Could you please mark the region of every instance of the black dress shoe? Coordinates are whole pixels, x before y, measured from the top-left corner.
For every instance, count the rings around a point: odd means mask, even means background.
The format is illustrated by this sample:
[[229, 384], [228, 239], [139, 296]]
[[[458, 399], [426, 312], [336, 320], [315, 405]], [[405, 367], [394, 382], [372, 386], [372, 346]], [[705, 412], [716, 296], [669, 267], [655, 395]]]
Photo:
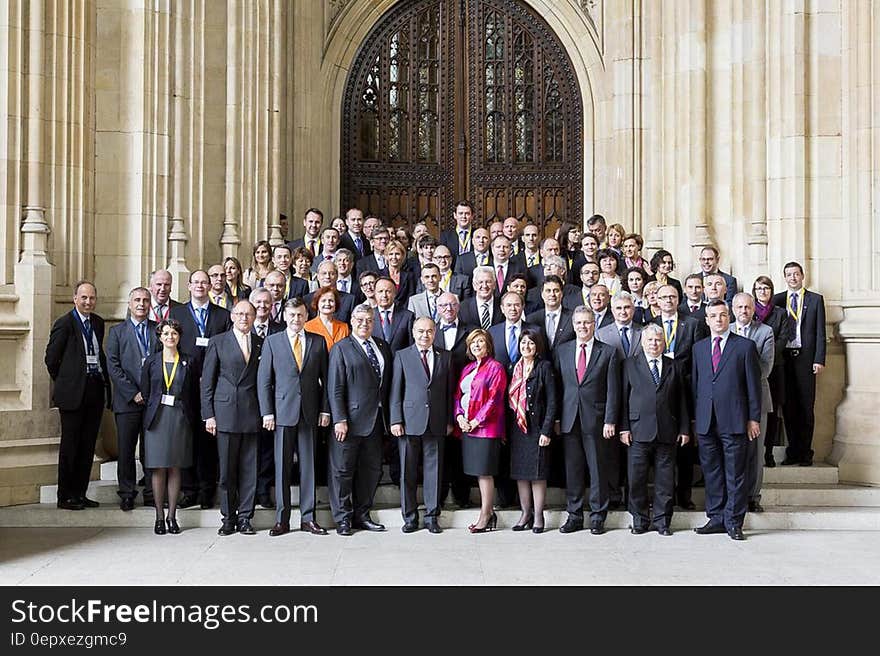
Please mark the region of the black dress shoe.
[[703, 526], [694, 528], [694, 532], [700, 535], [715, 534], [719, 534], [727, 532], [724, 525], [720, 523], [716, 523], [710, 520]]
[[621, 501], [615, 501], [609, 503], [608, 509], [612, 511], [625, 510], [625, 504]]
[[236, 527], [233, 523], [229, 522], [224, 522], [218, 530], [218, 535], [224, 536], [233, 535], [236, 531]]
[[733, 540], [738, 540], [736, 541], [746, 540], [744, 535], [741, 527], [734, 527], [727, 531], [729, 536]]
[[797, 465], [801, 463], [800, 462], [799, 460], [793, 458], [785, 457], [783, 461], [780, 464], [783, 466]]
[[158, 535], [162, 535], [166, 534], [166, 530], [165, 521], [162, 519], [156, 519], [154, 526], [154, 533]]
[[631, 533], [637, 535], [644, 534], [648, 532], [648, 528], [647, 528], [643, 526], [632, 526], [631, 529]]
[[373, 521], [368, 517], [365, 518], [353, 523], [353, 527], [359, 529], [370, 531], [380, 532], [386, 530], [385, 526], [379, 523]]
[[657, 531], [660, 535], [665, 536], [670, 536], [673, 534], [671, 530], [668, 526], [663, 526], [659, 528], [658, 527]]
[[176, 518], [177, 517], [173, 517], [166, 520], [168, 529], [168, 533], [173, 534], [180, 534], [181, 530]]
[[237, 530], [240, 534], [247, 535], [256, 535], [256, 530], [252, 526], [249, 520], [244, 520], [238, 523]]
[[684, 510], [689, 510], [691, 511], [696, 509], [696, 506], [693, 501], [689, 500], [683, 500], [678, 503], [679, 507]]
[[426, 520], [425, 523], [425, 527], [430, 533], [434, 534], [438, 534], [442, 533], [442, 529], [439, 524], [435, 519], [434, 521]]
[[80, 501], [76, 499], [68, 499], [64, 500], [57, 500], [57, 508], [61, 509], [74, 510], [83, 510], [84, 507]]
[[272, 503], [271, 496], [267, 494], [256, 497], [258, 498], [256, 500], [257, 505], [261, 506], [262, 508], [269, 509], [275, 508], [275, 504]]
[[341, 522], [336, 528], [337, 534], [343, 536], [352, 536], [353, 532], [350, 524], [346, 522]]
[[200, 508], [204, 510], [211, 509], [214, 507], [214, 501], [208, 498], [204, 498], [199, 501]]
[[146, 507], [153, 507], [155, 506], [155, 502], [153, 497], [152, 496], [148, 497], [145, 496], [143, 499], [143, 506]]
[[798, 465], [802, 467], [808, 467], [813, 465], [813, 461], [811, 460], [804, 460], [798, 463]]
[[268, 532], [270, 536], [278, 536], [286, 534], [290, 532], [290, 525], [281, 523], [275, 523], [273, 527]]
[[120, 500], [120, 509], [123, 511], [132, 511], [134, 508], [134, 499], [130, 497], [127, 497]]
[[764, 466], [768, 468], [772, 468], [776, 466], [775, 457], [771, 454], [765, 455], [764, 462]]
[[561, 527], [560, 525], [559, 531], [562, 533], [572, 533], [578, 531], [583, 530], [584, 526], [583, 521], [579, 521], [573, 517], [569, 516], [565, 523]]
[[86, 508], [95, 508], [100, 506], [99, 502], [93, 500], [84, 496], [79, 498], [79, 502]]
[[592, 522], [590, 528], [590, 533], [594, 535], [599, 535], [604, 534], [605, 530], [604, 523], [602, 522]]
[[178, 507], [182, 508], [186, 508], [194, 506], [198, 504], [198, 498], [196, 494], [184, 494], [180, 499], [178, 503]]
[[403, 533], [412, 533], [418, 530], [419, 527], [417, 522], [406, 522], [401, 529]]
[[764, 512], [764, 507], [757, 501], [750, 501], [748, 504], [748, 508], [749, 512], [759, 513]]
[[300, 529], [301, 531], [310, 533], [316, 535], [327, 535], [327, 530], [322, 527], [315, 521], [311, 521], [307, 522], [301, 522]]

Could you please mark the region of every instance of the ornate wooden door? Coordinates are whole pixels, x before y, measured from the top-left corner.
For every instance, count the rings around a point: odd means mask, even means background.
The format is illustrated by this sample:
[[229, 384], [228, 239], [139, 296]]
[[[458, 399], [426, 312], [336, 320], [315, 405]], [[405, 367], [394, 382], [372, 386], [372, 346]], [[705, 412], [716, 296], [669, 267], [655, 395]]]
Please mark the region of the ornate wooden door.
[[533, 220], [550, 232], [564, 219], [582, 220], [583, 159], [581, 94], [567, 54], [543, 19], [519, 0], [402, 0], [379, 21], [361, 47], [348, 80], [343, 104], [341, 207], [357, 206], [399, 226], [425, 219], [435, 234], [452, 222], [454, 203], [463, 197], [472, 200], [481, 224], [510, 216]]

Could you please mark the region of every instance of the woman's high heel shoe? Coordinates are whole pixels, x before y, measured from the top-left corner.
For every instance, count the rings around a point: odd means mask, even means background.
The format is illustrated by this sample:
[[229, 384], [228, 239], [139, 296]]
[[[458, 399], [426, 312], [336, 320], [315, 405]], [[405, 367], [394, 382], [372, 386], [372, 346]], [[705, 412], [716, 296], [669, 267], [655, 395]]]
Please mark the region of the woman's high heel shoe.
[[524, 523], [520, 524], [515, 524], [512, 528], [512, 530], [517, 532], [527, 530], [533, 527], [534, 521], [534, 513], [530, 513], [528, 517]]
[[156, 519], [154, 527], [154, 533], [158, 535], [162, 535], [166, 534], [165, 520], [161, 519]]
[[484, 527], [479, 527], [475, 524], [469, 525], [468, 529], [472, 533], [482, 533], [490, 531], [494, 531], [497, 527], [497, 515], [494, 511]]
[[541, 524], [534, 523], [532, 529], [533, 533], [539, 534], [544, 532], [545, 528], [543, 513], [541, 513]]
[[175, 517], [167, 519], [168, 533], [173, 534], [180, 534], [181, 530]]

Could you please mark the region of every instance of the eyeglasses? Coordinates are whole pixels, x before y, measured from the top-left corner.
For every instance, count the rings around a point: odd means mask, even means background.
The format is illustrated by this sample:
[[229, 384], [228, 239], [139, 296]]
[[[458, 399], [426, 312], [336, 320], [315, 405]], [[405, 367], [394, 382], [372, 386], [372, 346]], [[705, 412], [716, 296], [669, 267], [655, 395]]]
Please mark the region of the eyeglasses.
[[356, 318], [352, 318], [352, 323], [355, 324], [369, 324], [373, 323], [373, 319], [372, 317], [368, 317], [358, 318], [354, 317]]
[[438, 303], [437, 306], [439, 308], [451, 308], [456, 306], [456, 304], [454, 303], [449, 302], [447, 303]]

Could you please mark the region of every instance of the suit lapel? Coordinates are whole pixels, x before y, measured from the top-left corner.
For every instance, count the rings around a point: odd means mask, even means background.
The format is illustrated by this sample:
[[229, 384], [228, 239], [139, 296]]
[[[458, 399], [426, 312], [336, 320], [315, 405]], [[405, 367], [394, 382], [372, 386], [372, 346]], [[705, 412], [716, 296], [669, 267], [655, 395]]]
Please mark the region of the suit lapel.
[[372, 376], [381, 382], [381, 379], [376, 377], [376, 373], [364, 349], [361, 345], [361, 340], [351, 335], [348, 339], [349, 339], [353, 348], [359, 356], [367, 365], [369, 371]]
[[[601, 343], [594, 339], [594, 340], [585, 374], [583, 379], [579, 385], [581, 386], [585, 384], [588, 380], [592, 378], [595, 367], [598, 360], [601, 347], [597, 348], [597, 343]], [[575, 368], [575, 381], [577, 381], [577, 373]]]
[[[731, 332], [723, 348], [717, 369], [714, 373], [713, 378], [716, 378], [723, 368], [729, 359], [730, 351], [735, 348], [735, 344], [733, 344], [738, 336]], [[710, 362], [711, 360], [711, 355], [712, 347], [710, 344]]]

